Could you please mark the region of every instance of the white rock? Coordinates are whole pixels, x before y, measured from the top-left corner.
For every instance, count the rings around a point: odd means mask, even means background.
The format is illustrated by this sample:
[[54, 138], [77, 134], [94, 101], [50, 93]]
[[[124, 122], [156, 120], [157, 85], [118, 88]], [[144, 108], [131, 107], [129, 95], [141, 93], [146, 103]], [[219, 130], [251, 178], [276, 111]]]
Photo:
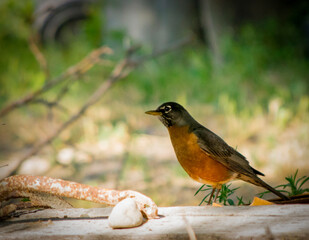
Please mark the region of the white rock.
[[138, 208], [136, 203], [134, 199], [128, 198], [127, 198], [118, 203], [113, 209], [108, 219], [109, 226], [113, 228], [127, 228], [140, 226], [143, 222], [143, 217], [139, 209]]
[[58, 153], [57, 159], [59, 163], [66, 165], [67, 165], [71, 164], [75, 156], [75, 152], [73, 148], [63, 148], [65, 149], [61, 149]]
[[26, 160], [21, 166], [20, 171], [19, 169], [19, 174], [28, 174], [39, 175], [43, 174], [49, 169], [51, 165], [48, 159], [42, 158], [37, 156], [33, 156]]

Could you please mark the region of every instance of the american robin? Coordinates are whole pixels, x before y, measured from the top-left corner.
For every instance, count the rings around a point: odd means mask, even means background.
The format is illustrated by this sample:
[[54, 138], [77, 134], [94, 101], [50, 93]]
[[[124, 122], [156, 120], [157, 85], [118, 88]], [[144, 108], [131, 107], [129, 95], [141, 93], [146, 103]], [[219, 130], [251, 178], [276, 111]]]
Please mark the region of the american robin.
[[287, 200], [287, 197], [270, 186], [256, 175], [265, 175], [250, 166], [246, 158], [233, 148], [228, 145], [224, 140], [211, 131], [200, 124], [188, 113], [184, 107], [174, 102], [162, 103], [156, 110], [147, 111], [146, 114], [158, 116], [160, 121], [167, 127], [173, 147], [179, 162], [184, 169], [192, 179], [204, 184], [209, 184], [213, 187], [208, 203], [209, 205], [216, 189], [215, 202], [223, 184], [235, 179], [239, 179], [264, 188], [272, 192], [281, 198]]

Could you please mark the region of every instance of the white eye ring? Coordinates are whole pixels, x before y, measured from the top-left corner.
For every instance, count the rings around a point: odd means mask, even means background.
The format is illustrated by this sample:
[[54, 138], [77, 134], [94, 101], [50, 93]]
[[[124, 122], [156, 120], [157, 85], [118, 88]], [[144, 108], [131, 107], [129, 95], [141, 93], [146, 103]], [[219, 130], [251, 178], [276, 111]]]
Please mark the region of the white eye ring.
[[166, 105], [164, 109], [165, 113], [169, 113], [172, 109], [171, 106], [167, 105], [167, 107]]
[[160, 108], [161, 109], [165, 112], [163, 113], [169, 113], [172, 109], [170, 105], [167, 105]]

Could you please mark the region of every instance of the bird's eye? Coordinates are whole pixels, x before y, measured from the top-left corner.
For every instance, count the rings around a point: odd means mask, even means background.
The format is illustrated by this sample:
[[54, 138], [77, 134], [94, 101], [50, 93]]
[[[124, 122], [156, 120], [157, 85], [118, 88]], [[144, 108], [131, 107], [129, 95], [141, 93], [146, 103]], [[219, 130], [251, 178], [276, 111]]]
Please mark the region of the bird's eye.
[[167, 105], [167, 107], [166, 105], [164, 109], [165, 113], [171, 112], [170, 111], [172, 110], [171, 106]]

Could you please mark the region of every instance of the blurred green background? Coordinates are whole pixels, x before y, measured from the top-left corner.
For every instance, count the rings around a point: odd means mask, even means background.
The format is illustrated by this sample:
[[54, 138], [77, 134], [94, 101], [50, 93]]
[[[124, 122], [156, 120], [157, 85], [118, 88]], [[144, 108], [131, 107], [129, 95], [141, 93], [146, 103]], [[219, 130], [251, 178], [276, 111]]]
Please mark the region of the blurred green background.
[[[244, 21], [233, 31], [228, 31], [221, 35], [217, 43], [223, 60], [220, 64], [214, 63], [214, 55], [209, 44], [198, 37], [189, 45], [171, 53], [148, 61], [111, 89], [98, 104], [90, 108], [82, 118], [66, 130], [47, 147], [23, 163], [19, 173], [50, 176], [108, 188], [138, 190], [151, 197], [159, 206], [182, 205], [197, 205], [203, 196], [193, 196], [200, 185], [189, 178], [177, 162], [166, 130], [159, 121], [144, 114], [146, 110], [152, 109], [166, 101], [177, 101], [186, 107], [198, 121], [225, 139], [228, 144], [236, 148], [245, 155], [253, 166], [266, 174], [265, 180], [274, 186], [282, 183], [284, 177], [293, 174], [298, 168], [300, 176], [309, 174], [309, 57], [306, 53], [309, 39], [304, 38], [303, 33], [293, 19], [304, 12], [308, 13], [308, 5], [301, 1], [300, 7], [291, 8], [291, 14], [283, 19], [271, 15], [256, 21]], [[111, 45], [115, 51], [106, 64], [96, 66], [69, 86], [69, 91], [61, 101], [66, 110], [52, 109], [40, 104], [30, 104], [14, 111], [1, 119], [0, 139], [1, 163], [5, 164], [19, 157], [42, 139], [49, 135], [72, 114], [76, 112], [80, 107], [106, 78], [119, 59], [123, 58], [126, 47], [138, 43], [124, 32], [105, 33], [104, 3], [94, 3], [88, 7], [88, 18], [80, 23], [78, 35], [68, 36], [65, 43], [50, 42], [38, 45], [47, 62], [48, 76], [42, 69], [30, 47], [30, 39], [37, 35], [33, 27], [35, 5], [34, 1], [2, 0], [0, 4], [0, 108], [13, 101], [39, 88], [85, 57], [92, 50], [106, 44]], [[264, 190], [236, 181], [235, 186], [242, 185], [237, 194], [251, 200], [252, 195]], [[44, 94], [42, 98], [46, 100], [53, 99], [58, 95], [63, 83]], [[142, 43], [142, 47], [138, 54], [142, 56], [152, 51], [152, 44]], [[77, 206], [89, 206], [89, 203], [78, 203]], [[0, 171], [5, 172], [5, 166]]]

